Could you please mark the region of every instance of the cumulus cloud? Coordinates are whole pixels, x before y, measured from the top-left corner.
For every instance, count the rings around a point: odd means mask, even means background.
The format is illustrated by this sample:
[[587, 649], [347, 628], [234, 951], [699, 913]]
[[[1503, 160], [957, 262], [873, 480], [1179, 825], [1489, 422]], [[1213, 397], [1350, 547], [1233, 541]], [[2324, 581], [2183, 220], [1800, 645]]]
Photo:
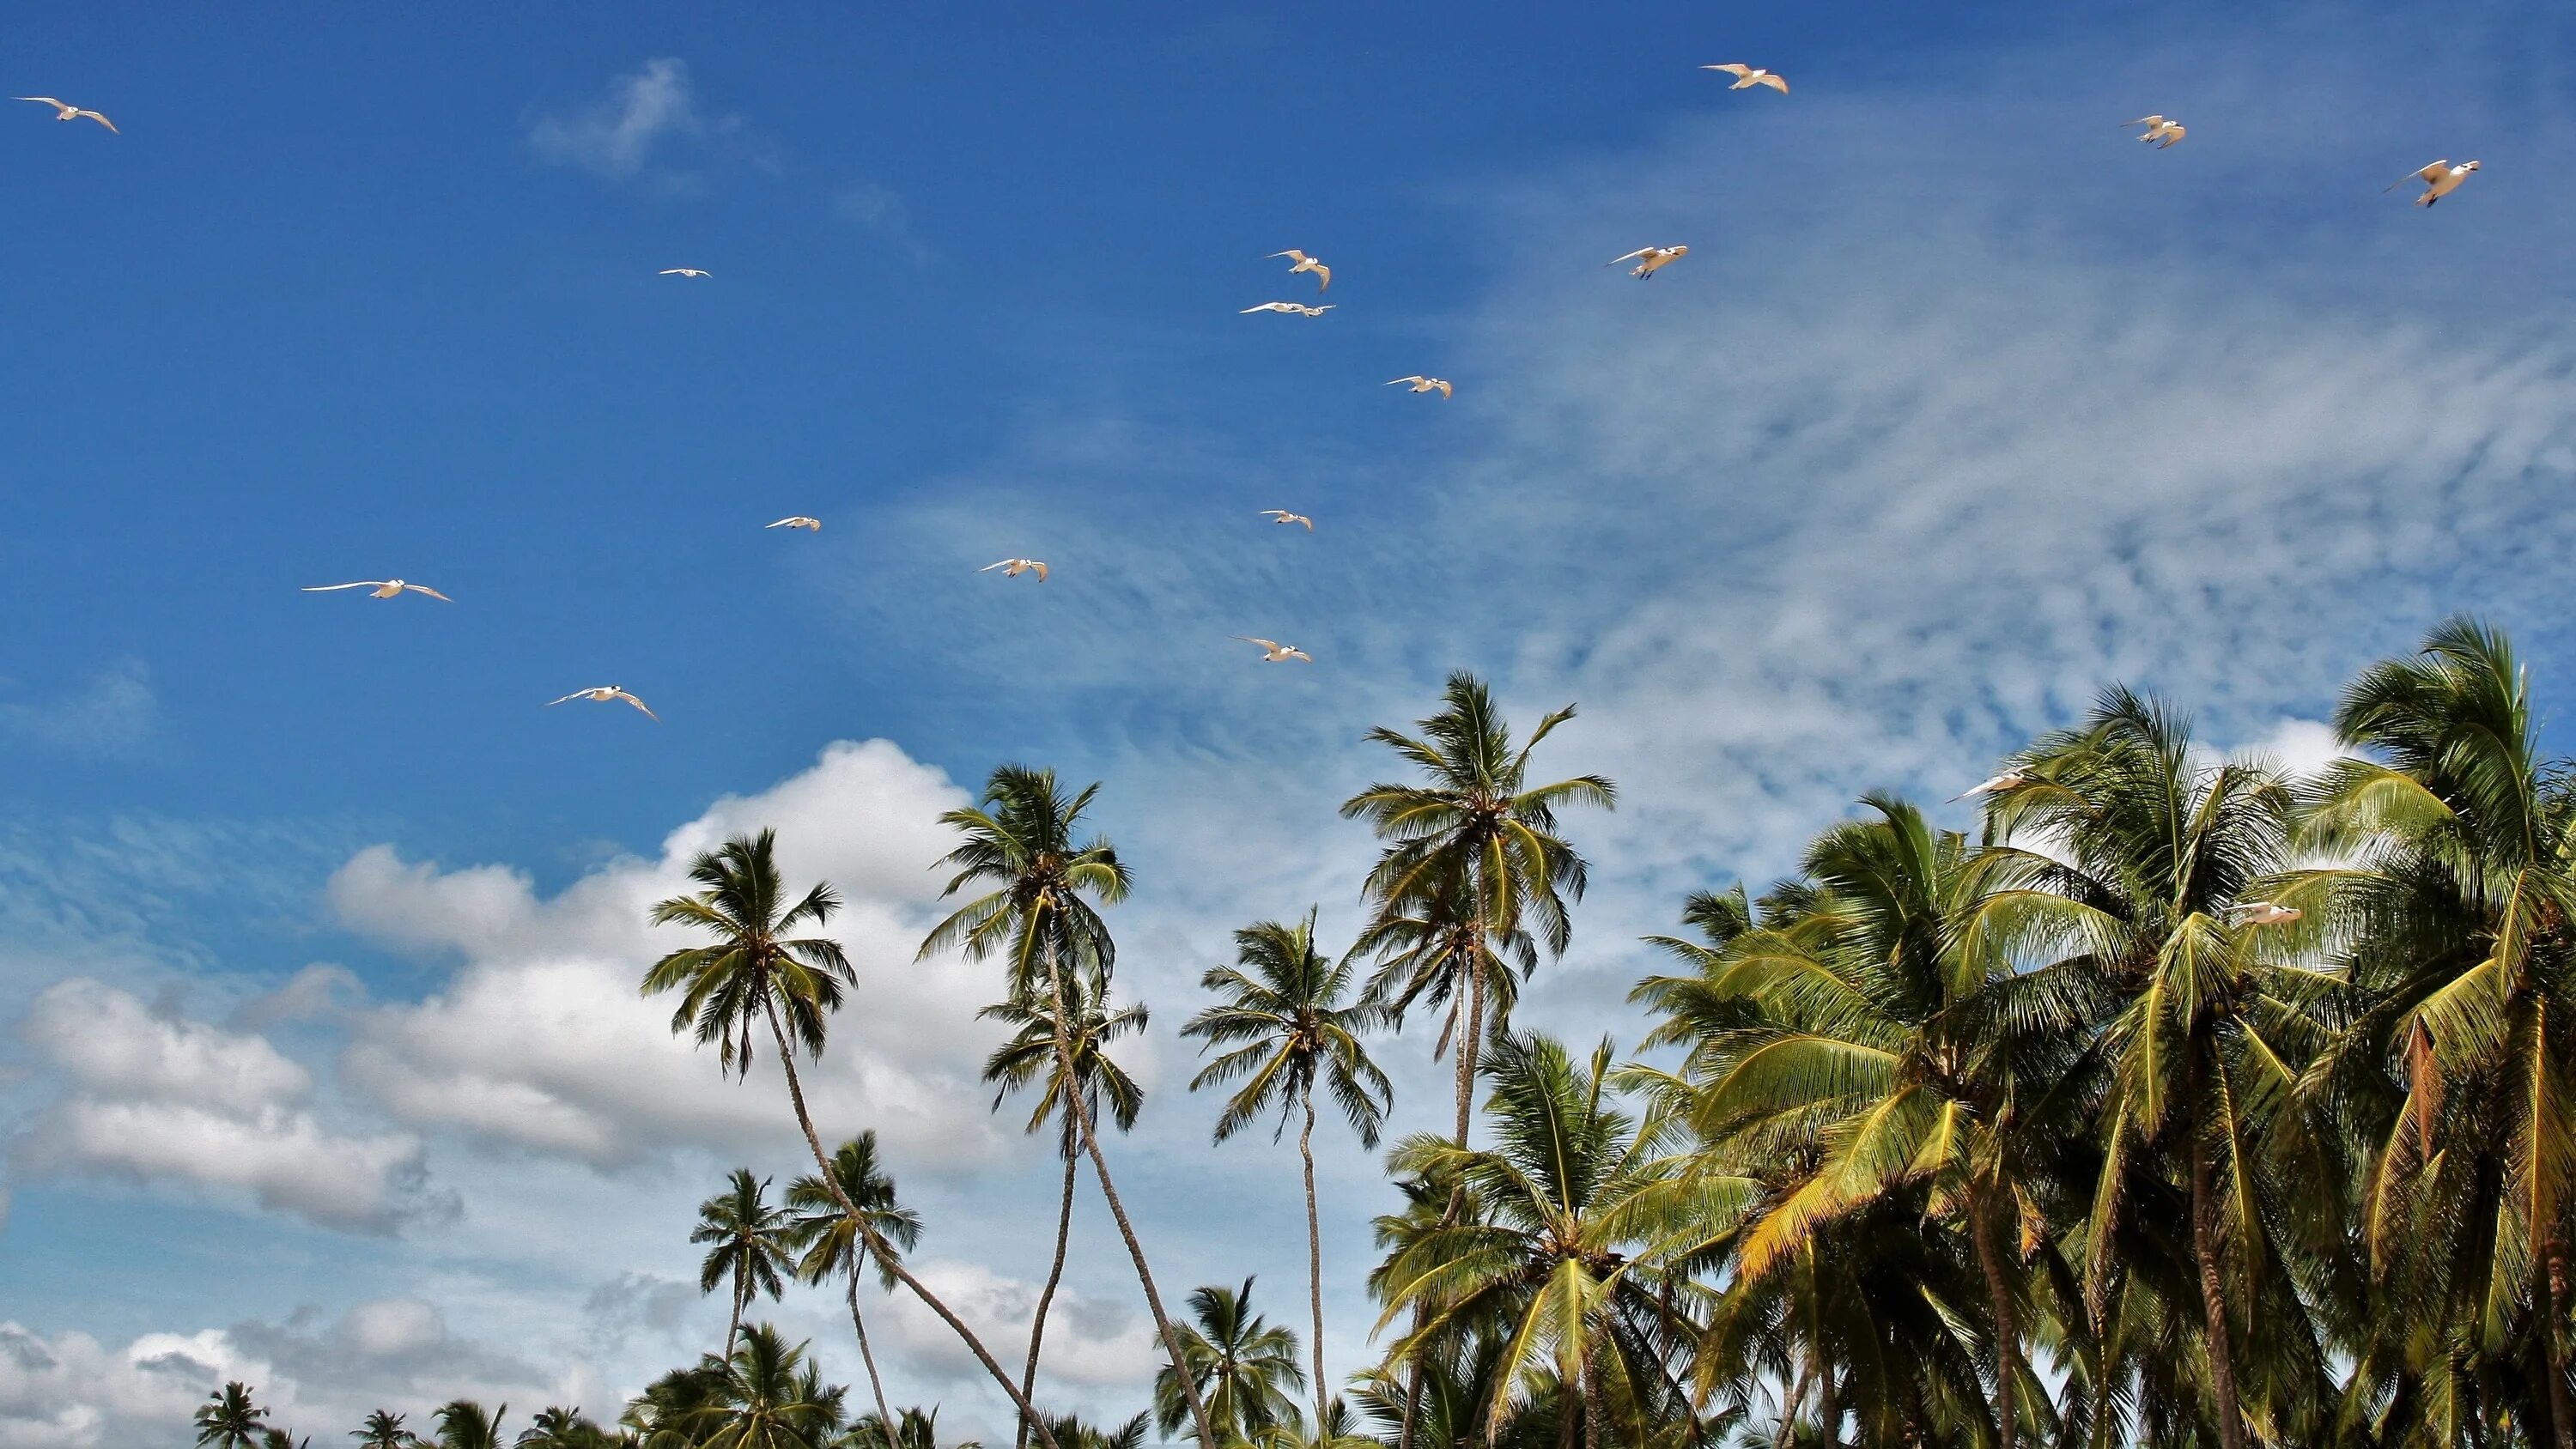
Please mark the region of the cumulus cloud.
[[748, 1084], [721, 1083], [711, 1057], [668, 1029], [672, 1003], [638, 996], [641, 969], [683, 939], [645, 925], [651, 902], [686, 890], [689, 860], [732, 835], [774, 826], [789, 879], [833, 881], [847, 904], [833, 924], [862, 977], [823, 1063], [804, 1072], [808, 1096], [826, 1133], [872, 1128], [908, 1160], [958, 1168], [985, 1159], [999, 1143], [974, 1076], [993, 1034], [972, 1019], [992, 990], [983, 972], [910, 960], [940, 882], [926, 868], [949, 844], [937, 816], [966, 798], [945, 776], [883, 741], [832, 744], [811, 768], [758, 795], [725, 797], [668, 836], [657, 858], [617, 860], [544, 899], [521, 871], [490, 865], [447, 870], [404, 860], [388, 845], [361, 851], [332, 878], [328, 897], [346, 925], [403, 949], [463, 958], [447, 987], [416, 1003], [385, 1004], [363, 1015], [343, 1072], [409, 1125], [459, 1127], [489, 1140], [611, 1168], [670, 1147], [796, 1143], [767, 1043]]
[[9, 1150], [12, 1169], [30, 1173], [84, 1173], [181, 1184], [245, 1196], [264, 1208], [292, 1213], [324, 1226], [386, 1232], [406, 1221], [452, 1212], [452, 1200], [428, 1189], [421, 1142], [404, 1133], [343, 1134], [326, 1127], [314, 1112], [312, 1075], [260, 1036], [155, 1013], [131, 993], [77, 977], [40, 993], [20, 1025], [20, 1036], [60, 1083], [60, 1094], [33, 1115]]
[[0, 702], [0, 733], [61, 754], [90, 758], [113, 759], [137, 755], [152, 743], [162, 728], [160, 705], [146, 664], [130, 659], [110, 663], [59, 694], [34, 700]]
[[648, 59], [637, 72], [615, 78], [602, 98], [577, 112], [539, 115], [529, 127], [528, 141], [536, 155], [549, 162], [577, 167], [610, 181], [653, 180], [675, 189], [691, 188], [703, 178], [668, 159], [679, 155], [695, 166], [726, 159], [767, 160], [740, 116], [709, 116], [699, 104], [687, 64], [676, 56]]
[[[1062, 1286], [1050, 1307], [1044, 1370], [1050, 1378], [1078, 1389], [1129, 1387], [1151, 1377], [1160, 1349], [1149, 1318], [1124, 1300], [1108, 1303]], [[1002, 1351], [1005, 1345], [1026, 1343], [1040, 1287], [1038, 1283], [999, 1274], [981, 1264], [929, 1258], [908, 1265], [970, 1327], [999, 1360], [1015, 1363], [1018, 1355]], [[918, 1371], [946, 1374], [960, 1388], [981, 1392], [987, 1376], [960, 1339], [918, 1300], [905, 1293], [888, 1301], [895, 1342]]]

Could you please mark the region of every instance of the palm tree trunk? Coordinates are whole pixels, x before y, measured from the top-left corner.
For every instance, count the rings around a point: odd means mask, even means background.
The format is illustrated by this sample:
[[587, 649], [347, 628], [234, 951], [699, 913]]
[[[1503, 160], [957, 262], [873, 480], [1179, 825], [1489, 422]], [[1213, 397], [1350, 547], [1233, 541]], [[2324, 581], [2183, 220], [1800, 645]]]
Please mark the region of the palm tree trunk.
[[1053, 1435], [1026, 1398], [969, 1327], [900, 1262], [878, 1232], [870, 1226], [840, 1184], [812, 1122], [790, 1048], [773, 1002], [763, 1006], [782, 1064], [795, 1115], [818, 1167], [820, 1178], [845, 1214], [859, 1225], [876, 1260], [886, 1268], [961, 1339], [998, 1384], [1046, 1449], [1060, 1449]]
[[1994, 1321], [1997, 1383], [1996, 1408], [2000, 1449], [2016, 1449], [2018, 1436], [2018, 1400], [2020, 1361], [2016, 1305], [1994, 1236], [1995, 1230], [1993, 1206], [1985, 1189], [1973, 1189], [1969, 1207], [1970, 1229], [1989, 1291]]
[[1842, 1413], [1839, 1402], [1838, 1381], [1833, 1367], [1828, 1363], [1819, 1363], [1820, 1379], [1818, 1391], [1819, 1431], [1826, 1449], [1839, 1449]]
[[893, 1449], [894, 1420], [882, 1389], [881, 1379], [874, 1360], [858, 1302], [859, 1261], [853, 1260], [849, 1275], [847, 1300], [858, 1344], [881, 1421], [888, 1426], [889, 1449]]
[[2556, 1449], [2576, 1449], [2576, 1411], [2571, 1411], [2567, 1382], [2567, 1368], [2561, 1322], [2568, 1288], [2568, 1263], [2564, 1244], [2554, 1226], [2550, 1231], [2544, 1251], [2547, 1268], [2543, 1319], [2541, 1329], [2551, 1417]]
[[1311, 1135], [1316, 1121], [1310, 1090], [1304, 1101], [1304, 1121], [1300, 1138], [1309, 1238], [1310, 1304], [1312, 1323], [1312, 1354], [1316, 1399], [1316, 1441], [1320, 1446], [1327, 1431], [1329, 1391], [1323, 1352], [1323, 1309], [1321, 1297], [1320, 1233], [1314, 1163], [1311, 1150]]
[[2193, 1241], [2204, 1302], [2206, 1352], [2222, 1449], [2246, 1449], [2247, 1443], [2236, 1380], [2217, 1225], [2217, 1206], [2212, 1193], [2210, 1154], [2196, 1070], [2191, 1084], [2194, 1104], [2190, 1148], [2190, 1208]]
[[1164, 1343], [1203, 1449], [1219, 1449], [1201, 1394], [1184, 1355], [1180, 1341], [1161, 1300], [1140, 1243], [1118, 1195], [1077, 1082], [1068, 1029], [1069, 1004], [1063, 985], [1061, 963], [1051, 931], [1042, 948], [1055, 1006], [1054, 1042], [1066, 1109], [1072, 1114], [1112, 1215], [1134, 1263], [1148, 1305]]
[[1795, 1417], [1799, 1404], [1804, 1400], [1814, 1371], [1814, 1359], [1811, 1353], [1801, 1367], [1799, 1375], [1782, 1399], [1777, 1430], [1774, 1437], [1774, 1449], [1788, 1449], [1793, 1441]]
[[[1071, 1216], [1076, 1193], [1079, 1162], [1070, 1141], [1063, 1152], [1065, 1167], [1053, 1261], [1034, 1314], [1029, 1350], [1023, 1380], [1023, 1395], [1034, 1400], [1034, 1375], [1038, 1367], [1045, 1326], [1052, 1298], [1059, 1284], [1067, 1254]], [[1017, 1449], [1027, 1449], [1028, 1426], [1024, 1421], [1019, 1428]]]
[[731, 1315], [724, 1354], [725, 1358], [729, 1361], [738, 1339], [740, 1323], [746, 1300], [747, 1275], [738, 1267], [731, 1299]]

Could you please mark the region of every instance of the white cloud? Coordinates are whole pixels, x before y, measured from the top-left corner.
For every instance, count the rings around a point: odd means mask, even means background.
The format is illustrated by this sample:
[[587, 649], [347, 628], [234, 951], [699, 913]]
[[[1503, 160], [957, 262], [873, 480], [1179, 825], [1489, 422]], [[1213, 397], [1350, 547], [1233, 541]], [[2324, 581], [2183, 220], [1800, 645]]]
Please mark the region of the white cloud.
[[140, 753], [158, 736], [162, 726], [161, 711], [148, 669], [140, 660], [120, 660], [97, 670], [69, 690], [45, 700], [0, 702], [0, 732], [63, 754], [92, 758], [125, 758]]
[[421, 1143], [406, 1133], [341, 1134], [326, 1128], [314, 1113], [312, 1075], [257, 1035], [155, 1014], [133, 994], [77, 977], [40, 993], [20, 1026], [20, 1034], [60, 1084], [60, 1094], [34, 1114], [10, 1149], [11, 1167], [21, 1172], [96, 1174], [184, 1184], [247, 1196], [263, 1208], [289, 1212], [327, 1226], [377, 1232], [450, 1210], [448, 1200], [427, 1190]]
[[422, 1001], [374, 1008], [344, 1059], [344, 1072], [400, 1119], [419, 1127], [450, 1125], [515, 1146], [614, 1167], [672, 1147], [734, 1148], [748, 1140], [793, 1148], [797, 1140], [766, 1040], [749, 1083], [720, 1082], [713, 1054], [668, 1031], [672, 1002], [639, 997], [642, 969], [683, 938], [645, 925], [651, 902], [691, 889], [684, 876], [691, 857], [735, 834], [776, 828], [782, 867], [792, 882], [833, 881], [847, 904], [830, 929], [849, 951], [862, 977], [822, 1064], [804, 1069], [819, 1128], [840, 1135], [871, 1126], [906, 1160], [949, 1168], [985, 1161], [1000, 1143], [974, 1075], [995, 1034], [972, 1019], [993, 990], [988, 971], [910, 960], [941, 880], [926, 868], [950, 843], [936, 817], [966, 797], [942, 775], [882, 741], [830, 745], [811, 768], [761, 794], [721, 799], [668, 836], [658, 859], [615, 861], [542, 900], [523, 873], [493, 865], [447, 871], [403, 861], [389, 846], [364, 850], [332, 878], [329, 898], [347, 925], [399, 947], [464, 957], [448, 986]]
[[669, 189], [692, 189], [703, 178], [663, 163], [670, 153], [685, 152], [694, 163], [733, 158], [768, 165], [765, 148], [754, 142], [743, 119], [733, 115], [708, 116], [699, 104], [687, 64], [676, 56], [648, 59], [639, 71], [613, 80], [605, 97], [576, 113], [540, 115], [529, 128], [529, 142], [537, 156], [552, 163], [575, 166], [611, 181], [652, 180]]
[[[1151, 1378], [1160, 1350], [1149, 1317], [1128, 1298], [1106, 1303], [1064, 1286], [1050, 1304], [1048, 1334], [1042, 1359], [1045, 1378], [1080, 1389], [1131, 1388]], [[1021, 1364], [1041, 1284], [1000, 1274], [981, 1264], [931, 1258], [908, 1265], [975, 1333], [995, 1359], [1014, 1371]], [[990, 1380], [964, 1343], [935, 1314], [908, 1293], [898, 1293], [883, 1314], [895, 1324], [894, 1341], [917, 1371], [946, 1374], [960, 1388], [981, 1389]]]

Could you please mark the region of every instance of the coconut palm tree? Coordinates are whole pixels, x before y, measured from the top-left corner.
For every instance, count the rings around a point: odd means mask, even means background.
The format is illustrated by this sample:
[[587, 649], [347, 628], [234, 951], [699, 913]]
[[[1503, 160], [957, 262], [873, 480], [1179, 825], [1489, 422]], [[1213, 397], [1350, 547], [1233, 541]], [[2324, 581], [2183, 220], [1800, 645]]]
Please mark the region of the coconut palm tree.
[[431, 1414], [435, 1429], [434, 1449], [503, 1449], [501, 1424], [506, 1414], [506, 1404], [487, 1412], [476, 1400], [456, 1399], [441, 1406]]
[[263, 1430], [261, 1437], [261, 1449], [309, 1449], [310, 1442], [309, 1437], [299, 1441], [286, 1429], [271, 1426]]
[[521, 1432], [515, 1441], [515, 1449], [613, 1449], [615, 1440], [597, 1424], [582, 1416], [578, 1408], [555, 1405], [541, 1410], [534, 1417], [530, 1428]]
[[[1100, 789], [1096, 783], [1067, 796], [1051, 771], [1006, 764], [992, 772], [978, 806], [949, 811], [941, 819], [961, 833], [960, 843], [939, 864], [956, 869], [943, 892], [944, 899], [970, 886], [989, 887], [934, 927], [922, 944], [916, 959], [960, 947], [970, 961], [1006, 954], [1010, 999], [1022, 1000], [1041, 989], [1050, 1000], [1058, 1026], [1054, 1042], [1061, 1078], [1078, 1081], [1069, 1027], [1074, 1018], [1066, 978], [1075, 969], [1091, 971], [1104, 985], [1114, 964], [1115, 942], [1091, 902], [1114, 905], [1130, 888], [1129, 874], [1106, 839], [1081, 840], [1082, 816]], [[1134, 1266], [1171, 1366], [1177, 1371], [1184, 1363], [1181, 1338], [1165, 1310], [1139, 1239], [1117, 1191], [1082, 1093], [1063, 1098]], [[1184, 1372], [1179, 1379], [1202, 1449], [1220, 1449], [1194, 1382]]]
[[1192, 1018], [1182, 1035], [1200, 1037], [1208, 1048], [1230, 1047], [1193, 1078], [1192, 1090], [1241, 1080], [1220, 1114], [1212, 1135], [1218, 1143], [1276, 1109], [1275, 1142], [1291, 1117], [1301, 1114], [1300, 1148], [1309, 1239], [1311, 1339], [1317, 1426], [1329, 1424], [1330, 1384], [1324, 1366], [1319, 1219], [1311, 1138], [1316, 1118], [1313, 1096], [1319, 1080], [1365, 1148], [1375, 1148], [1393, 1090], [1359, 1038], [1377, 1019], [1374, 1008], [1347, 1003], [1353, 964], [1329, 960], [1314, 948], [1315, 910], [1295, 926], [1269, 920], [1235, 932], [1238, 965], [1209, 970], [1200, 985], [1221, 999]]
[[695, 1366], [672, 1370], [650, 1383], [640, 1395], [629, 1401], [618, 1419], [640, 1449], [696, 1449], [692, 1426], [697, 1416], [716, 1400], [718, 1384], [724, 1373], [721, 1361], [709, 1353]]
[[[1022, 1387], [1031, 1396], [1050, 1310], [1066, 1261], [1081, 1149], [1073, 1113], [1061, 1109], [1067, 1086], [1055, 1048], [1058, 1024], [1052, 996], [1042, 993], [988, 1005], [978, 1015], [1014, 1026], [1014, 1033], [986, 1059], [982, 1080], [997, 1084], [995, 1111], [1014, 1092], [1042, 1079], [1044, 1084], [1024, 1129], [1033, 1134], [1055, 1121], [1063, 1170], [1053, 1259], [1034, 1312]], [[1077, 971], [1066, 982], [1073, 1081], [1080, 1084], [1085, 1112], [1096, 1125], [1106, 1104], [1111, 1122], [1121, 1133], [1133, 1128], [1144, 1099], [1143, 1088], [1105, 1052], [1109, 1042], [1146, 1029], [1150, 1015], [1142, 1005], [1108, 1009], [1106, 983]], [[1026, 1422], [1020, 1426], [1019, 1449], [1025, 1449]]]
[[[694, 859], [689, 876], [702, 890], [660, 901], [649, 912], [652, 924], [691, 926], [715, 937], [711, 944], [674, 950], [647, 971], [641, 987], [647, 997], [678, 989], [683, 999], [672, 1020], [672, 1031], [692, 1030], [699, 1044], [717, 1043], [725, 1072], [748, 1073], [757, 1029], [766, 1024], [782, 1066], [792, 1108], [825, 1184], [837, 1192], [837, 1182], [805, 1101], [789, 1033], [810, 1058], [819, 1059], [831, 1016], [855, 976], [839, 944], [827, 938], [792, 936], [801, 927], [823, 928], [839, 907], [838, 896], [821, 883], [790, 905], [775, 860], [775, 832], [766, 830], [753, 837], [736, 837]], [[957, 1334], [1025, 1418], [1036, 1418], [1035, 1410], [969, 1327], [879, 1243], [868, 1244], [879, 1263]], [[866, 1220], [857, 1205], [844, 1200], [839, 1205], [853, 1220]]]
[[[1507, 1006], [1496, 948], [1533, 937], [1560, 955], [1571, 937], [1566, 902], [1583, 894], [1588, 868], [1579, 854], [1556, 834], [1558, 807], [1575, 803], [1614, 807], [1615, 787], [1605, 776], [1585, 775], [1534, 787], [1526, 779], [1530, 753], [1575, 712], [1573, 705], [1545, 716], [1518, 749], [1485, 684], [1463, 671], [1448, 679], [1440, 711], [1418, 723], [1419, 737], [1380, 727], [1369, 733], [1423, 773], [1419, 784], [1374, 783], [1340, 807], [1345, 818], [1365, 818], [1386, 847], [1365, 883], [1378, 920], [1363, 946], [1408, 945], [1401, 969], [1372, 987], [1397, 1018], [1425, 990], [1453, 1002], [1450, 1031], [1458, 1043], [1456, 1114], [1458, 1147], [1466, 1147], [1479, 1048], [1490, 1010]], [[1408, 919], [1418, 924], [1389, 936], [1386, 929]]]
[[1119, 1425], [1106, 1428], [1090, 1425], [1072, 1413], [1049, 1420], [1058, 1442], [1068, 1449], [1143, 1449], [1149, 1423], [1149, 1413], [1141, 1412]]
[[690, 1242], [710, 1245], [701, 1265], [701, 1292], [705, 1295], [730, 1282], [731, 1313], [724, 1355], [730, 1357], [745, 1310], [756, 1295], [777, 1299], [783, 1292], [783, 1271], [789, 1267], [788, 1213], [766, 1201], [768, 1179], [755, 1177], [747, 1167], [733, 1171], [725, 1191], [702, 1202]]
[[255, 1449], [259, 1436], [264, 1432], [267, 1410], [254, 1404], [249, 1386], [239, 1381], [229, 1381], [195, 1411], [196, 1444], [214, 1449]]
[[822, 1385], [817, 1368], [808, 1361], [803, 1343], [789, 1345], [773, 1324], [761, 1323], [747, 1327], [734, 1353], [720, 1365], [709, 1401], [693, 1413], [689, 1427], [700, 1449], [820, 1449], [842, 1429], [842, 1389]]
[[[877, 1415], [865, 1416], [850, 1427], [837, 1443], [840, 1449], [982, 1449], [978, 1441], [964, 1441], [946, 1446], [940, 1445], [936, 1426], [938, 1410], [935, 1406], [927, 1410], [912, 1406], [902, 1410], [892, 1434], [887, 1433], [885, 1418]], [[1053, 1421], [1056, 1440], [1067, 1449], [1076, 1449], [1075, 1443], [1068, 1435], [1066, 1425], [1075, 1421], [1059, 1419]]]
[[351, 1431], [348, 1437], [360, 1440], [359, 1449], [423, 1449], [423, 1442], [404, 1427], [406, 1415], [380, 1409], [371, 1413], [359, 1430]]
[[[1193, 1290], [1188, 1301], [1196, 1324], [1186, 1331], [1185, 1350], [1190, 1371], [1226, 1446], [1257, 1443], [1274, 1427], [1302, 1428], [1302, 1414], [1291, 1393], [1307, 1386], [1293, 1329], [1269, 1324], [1250, 1308], [1253, 1279], [1247, 1278], [1238, 1290], [1210, 1284]], [[1162, 1432], [1173, 1432], [1186, 1416], [1178, 1375], [1166, 1368], [1157, 1371], [1154, 1416]]]
[[[922, 1224], [918, 1213], [899, 1204], [894, 1181], [879, 1165], [873, 1129], [839, 1146], [831, 1161], [832, 1185], [808, 1175], [791, 1182], [786, 1201], [793, 1213], [787, 1241], [802, 1252], [795, 1271], [805, 1281], [816, 1285], [836, 1275], [844, 1278], [849, 1312], [881, 1423], [892, 1421], [859, 1305], [859, 1281], [874, 1261], [873, 1243], [908, 1252], [917, 1244]], [[885, 1265], [874, 1265], [882, 1287], [891, 1293], [896, 1281]], [[841, 1209], [843, 1199], [855, 1205], [862, 1216], [855, 1218]]]

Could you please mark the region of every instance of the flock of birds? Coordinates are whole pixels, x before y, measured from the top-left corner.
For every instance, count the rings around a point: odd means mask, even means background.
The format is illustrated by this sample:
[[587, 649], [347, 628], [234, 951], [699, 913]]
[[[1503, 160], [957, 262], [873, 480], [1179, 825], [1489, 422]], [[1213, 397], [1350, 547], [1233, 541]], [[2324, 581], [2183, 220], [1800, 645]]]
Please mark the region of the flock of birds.
[[[2474, 159], [2456, 165], [2443, 158], [2407, 174], [2384, 191], [2418, 181], [2426, 187], [2414, 203], [2428, 208], [2459, 188], [2481, 165]], [[1635, 262], [1628, 275], [1645, 280], [1690, 253], [1688, 244], [1649, 245], [1603, 264], [1609, 267]], [[385, 579], [306, 587], [303, 591], [322, 593], [364, 588], [373, 599], [393, 599], [409, 591], [448, 603], [453, 600], [434, 588], [400, 579]], [[1736, 62], [1700, 67], [1736, 77], [1729, 91], [1766, 87], [1785, 95], [1791, 90], [1783, 74]], [[2138, 140], [2166, 150], [2184, 139], [2188, 129], [2175, 118], [2154, 113], [2122, 124], [2143, 128]], [[617, 684], [576, 690], [548, 703], [548, 707], [576, 700], [627, 703], [656, 721], [660, 718], [638, 697]], [[122, 134], [106, 114], [48, 96], [22, 96], [13, 99], [53, 107], [57, 122], [91, 120], [115, 134]], [[1318, 279], [1318, 297], [1330, 287], [1333, 271], [1323, 260], [1295, 247], [1264, 257], [1291, 260], [1289, 275], [1312, 274]], [[1241, 315], [1268, 313], [1318, 318], [1337, 304], [1268, 301], [1243, 309]], [[1049, 578], [1047, 562], [1014, 556], [977, 569], [978, 574], [999, 571], [1006, 579], [1033, 573], [1041, 583]], [[1260, 647], [1263, 662], [1313, 661], [1311, 654], [1294, 646], [1255, 636], [1229, 636]], [[2252, 924], [2274, 924], [2298, 919], [2299, 909], [2251, 901], [2236, 908]], [[1455, 396], [1451, 380], [1417, 374], [1390, 380], [1385, 386], [1406, 386], [1414, 395], [1436, 392], [1445, 400]], [[2019, 786], [2025, 778], [2007, 771], [1954, 798], [1954, 802]], [[1273, 523], [1315, 530], [1312, 516], [1283, 509], [1261, 510]], [[763, 527], [819, 532], [823, 524], [815, 517], [796, 514]], [[710, 270], [683, 266], [663, 269], [656, 274], [692, 280], [711, 279]]]

